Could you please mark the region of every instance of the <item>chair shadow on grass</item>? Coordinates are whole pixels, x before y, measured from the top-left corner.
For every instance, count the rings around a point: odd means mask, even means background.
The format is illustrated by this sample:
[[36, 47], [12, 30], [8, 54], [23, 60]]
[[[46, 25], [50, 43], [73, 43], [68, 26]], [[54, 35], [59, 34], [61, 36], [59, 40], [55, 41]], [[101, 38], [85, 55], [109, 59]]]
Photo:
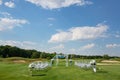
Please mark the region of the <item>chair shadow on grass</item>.
[[100, 70], [98, 71], [96, 72], [98, 73], [108, 73], [108, 71]]
[[42, 73], [41, 72], [41, 70], [36, 70], [35, 72], [37, 73], [31, 72], [31, 76], [46, 76], [48, 74], [46, 74], [50, 69], [51, 68], [46, 68], [48, 69], [42, 70]]
[[32, 76], [46, 76], [46, 74], [32, 74]]
[[97, 73], [107, 73], [109, 72], [101, 68], [97, 68]]

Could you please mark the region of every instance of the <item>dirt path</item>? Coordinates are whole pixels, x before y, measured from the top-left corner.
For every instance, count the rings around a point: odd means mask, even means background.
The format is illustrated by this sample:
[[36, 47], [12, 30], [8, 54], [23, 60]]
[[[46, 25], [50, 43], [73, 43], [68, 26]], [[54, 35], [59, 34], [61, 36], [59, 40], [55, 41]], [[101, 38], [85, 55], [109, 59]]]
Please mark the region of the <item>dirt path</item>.
[[12, 62], [17, 63], [26, 63], [26, 61], [24, 60], [15, 60]]
[[109, 63], [120, 63], [119, 61], [113, 60], [104, 60], [100, 62]]
[[120, 65], [120, 61], [112, 60], [105, 60], [101, 61], [101, 63], [97, 63], [97, 65]]

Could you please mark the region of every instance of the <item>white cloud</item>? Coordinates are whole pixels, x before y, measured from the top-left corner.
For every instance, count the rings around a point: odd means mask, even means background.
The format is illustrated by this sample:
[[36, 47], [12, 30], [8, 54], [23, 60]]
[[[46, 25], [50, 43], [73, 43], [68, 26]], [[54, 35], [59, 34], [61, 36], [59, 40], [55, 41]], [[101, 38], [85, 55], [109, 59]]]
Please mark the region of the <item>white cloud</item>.
[[9, 40], [3, 41], [5, 40], [0, 40], [0, 45], [5, 45], [16, 46], [21, 48], [30, 49], [34, 49], [36, 47], [33, 47], [37, 44], [35, 42], [27, 41], [17, 41]]
[[28, 22], [27, 20], [23, 19], [14, 19], [10, 14], [6, 12], [7, 13], [3, 12], [5, 13], [0, 13], [5, 17], [0, 17], [0, 31], [9, 30], [22, 25], [25, 24], [29, 23]]
[[54, 49], [52, 50], [57, 49], [64, 49], [64, 45], [62, 44], [60, 44], [56, 46], [49, 49]]
[[96, 45], [93, 43], [89, 44], [88, 44], [82, 47], [81, 49], [90, 49], [94, 47]]
[[76, 50], [77, 49], [71, 48], [70, 51], [75, 52]]
[[0, 5], [2, 5], [2, 0], [0, 0]]
[[51, 17], [49, 18], [48, 19], [48, 20], [53, 21], [56, 19]]
[[[56, 19], [52, 17], [47, 18], [48, 21], [55, 21]], [[53, 23], [49, 23], [48, 27], [49, 25], [49, 27], [53, 26]]]
[[27, 1], [38, 6], [41, 6], [42, 8], [49, 9], [56, 9], [64, 7], [68, 7], [72, 5], [76, 5], [81, 6], [85, 5], [92, 4], [92, 2], [85, 0], [25, 0]]
[[113, 48], [120, 47], [120, 44], [108, 44], [107, 43], [106, 48]]
[[75, 54], [78, 50], [74, 48], [70, 48], [72, 49], [69, 49], [68, 53], [73, 54]]
[[52, 36], [50, 40], [47, 42], [60, 42], [71, 41], [80, 40], [95, 39], [101, 37], [105, 37], [105, 32], [107, 31], [108, 27], [107, 25], [101, 24], [96, 25], [98, 26], [92, 27], [90, 26], [76, 27], [71, 28], [66, 31], [61, 31], [53, 35]]
[[72, 37], [72, 33], [70, 32], [59, 32], [53, 35], [52, 36], [50, 40], [48, 41], [51, 42], [60, 42], [69, 41]]
[[51, 22], [48, 26], [50, 27], [54, 25], [52, 24]]
[[37, 44], [35, 42], [27, 41], [23, 41], [23, 44], [35, 45]]
[[116, 38], [120, 38], [120, 35], [115, 35]]
[[6, 12], [0, 12], [0, 15], [3, 15], [5, 17], [10, 17], [12, 15], [10, 13]]
[[14, 2], [12, 1], [8, 1], [10, 2], [5, 2], [4, 5], [10, 8], [14, 8], [15, 6]]

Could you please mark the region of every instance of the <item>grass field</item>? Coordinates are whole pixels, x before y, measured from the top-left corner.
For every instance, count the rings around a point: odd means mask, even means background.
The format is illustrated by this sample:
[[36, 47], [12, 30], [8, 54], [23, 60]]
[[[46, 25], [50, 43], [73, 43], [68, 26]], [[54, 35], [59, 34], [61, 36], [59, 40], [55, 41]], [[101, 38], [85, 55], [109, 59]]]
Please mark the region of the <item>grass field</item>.
[[73, 65], [74, 66], [65, 67], [65, 66], [64, 62], [61, 62], [58, 66], [54, 66], [50, 68], [46, 71], [41, 71], [43, 72], [38, 71], [36, 76], [31, 76], [29, 71], [28, 68], [28, 64], [30, 63], [17, 63], [6, 61], [0, 61], [0, 80], [120, 80], [120, 65], [101, 65], [96, 67], [100, 69], [95, 73], [91, 70], [87, 70], [79, 68]]

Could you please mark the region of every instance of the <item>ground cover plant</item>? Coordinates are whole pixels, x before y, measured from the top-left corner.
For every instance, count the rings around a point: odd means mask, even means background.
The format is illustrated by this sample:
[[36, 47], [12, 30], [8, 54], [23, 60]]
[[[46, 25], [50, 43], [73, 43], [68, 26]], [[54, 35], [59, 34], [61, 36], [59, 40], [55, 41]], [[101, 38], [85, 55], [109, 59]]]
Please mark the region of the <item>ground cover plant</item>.
[[[52, 79], [57, 80], [119, 80], [120, 78], [120, 66], [119, 64], [115, 65], [116, 64], [112, 65], [113, 64], [105, 65], [97, 65], [97, 71], [95, 74], [92, 70], [86, 69], [82, 69], [78, 67], [73, 65], [71, 66], [66, 67], [65, 65], [65, 61], [64, 60], [60, 60], [60, 62], [58, 66], [54, 65], [50, 68], [48, 70], [44, 71], [43, 72], [39, 71], [32, 76], [31, 77], [30, 72], [28, 68], [29, 60], [25, 59], [24, 61], [27, 61], [22, 63], [20, 62], [16, 62], [18, 63], [11, 61], [5, 61], [5, 59], [0, 59], [0, 80], [54, 80]], [[103, 62], [102, 64], [104, 64]]]

